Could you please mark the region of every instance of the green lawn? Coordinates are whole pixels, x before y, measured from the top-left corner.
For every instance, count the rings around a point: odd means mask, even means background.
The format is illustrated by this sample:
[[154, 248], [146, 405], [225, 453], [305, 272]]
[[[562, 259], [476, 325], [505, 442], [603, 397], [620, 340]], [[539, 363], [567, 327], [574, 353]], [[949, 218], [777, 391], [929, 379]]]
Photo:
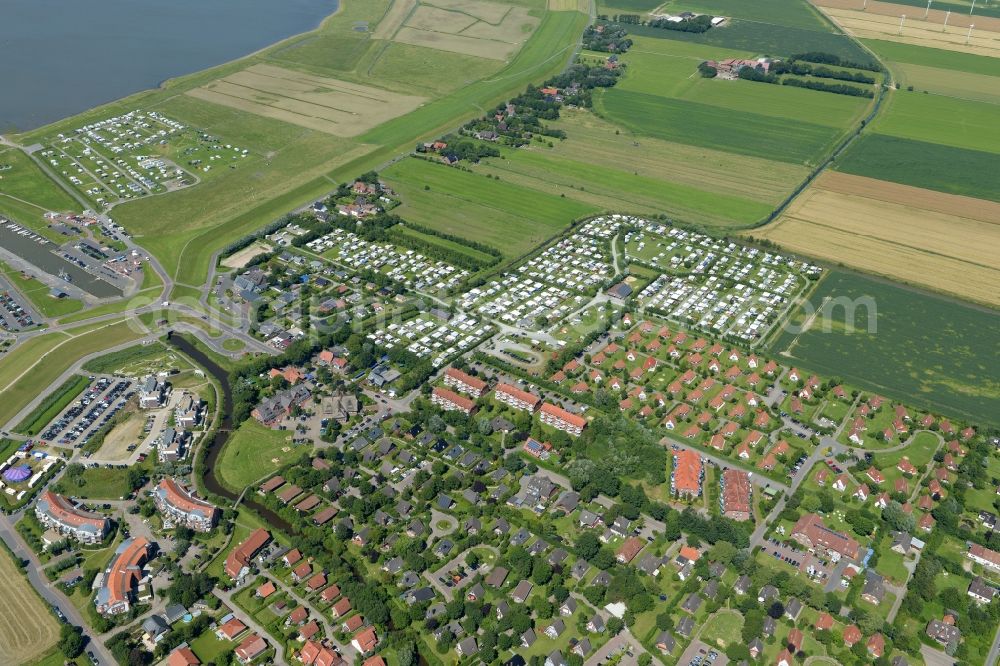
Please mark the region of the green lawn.
[[68, 331], [71, 335], [60, 333], [40, 336], [30, 340], [16, 351], [0, 359], [0, 423], [5, 423], [42, 391], [49, 386], [80, 357], [142, 337], [134, 325], [127, 321], [105, 322]]
[[443, 232], [460, 236], [495, 247], [509, 257], [518, 257], [569, 226], [575, 219], [598, 212], [599, 208], [515, 184], [416, 158], [409, 158], [396, 163], [383, 172], [385, 179], [400, 195], [405, 204], [393, 211], [404, 218]]
[[[85, 469], [79, 478], [80, 483], [71, 480], [64, 475], [55, 486], [59, 488], [56, 492], [85, 499], [106, 500], [115, 500], [120, 499], [127, 495], [131, 489], [128, 482], [129, 469], [94, 467]], [[149, 461], [143, 464], [148, 465]]]
[[56, 298], [49, 295], [50, 287], [32, 277], [28, 276], [0, 261], [0, 268], [6, 277], [22, 295], [24, 295], [42, 316], [56, 318], [76, 312], [83, 308], [83, 303], [77, 299], [69, 298]]
[[66, 407], [78, 397], [89, 384], [88, 379], [81, 375], [74, 375], [50, 393], [43, 402], [39, 404], [37, 408], [27, 415], [23, 421], [16, 427], [15, 432], [28, 435], [35, 435], [42, 431], [49, 422], [54, 418]]
[[238, 492], [244, 488], [253, 484], [282, 465], [308, 451], [304, 446], [293, 446], [290, 442], [291, 432], [272, 430], [261, 425], [256, 420], [248, 420], [235, 430], [219, 456], [217, 468], [221, 481], [228, 487]]
[[738, 611], [723, 609], [706, 622], [701, 634], [701, 639], [710, 645], [724, 648], [734, 641], [741, 642], [740, 634], [743, 624], [743, 618]]
[[0, 165], [10, 165], [10, 169], [0, 171], [0, 191], [4, 196], [18, 199], [29, 203], [39, 208], [38, 219], [46, 211], [68, 212], [80, 210], [79, 204], [45, 174], [30, 157], [18, 149], [0, 146]]
[[214, 631], [206, 631], [189, 643], [192, 650], [203, 664], [214, 662], [217, 658], [235, 648], [234, 642], [218, 638]]
[[904, 556], [889, 549], [890, 544], [890, 540], [884, 540], [876, 569], [879, 573], [895, 582], [896, 584], [901, 585], [906, 581], [909, 574], [903, 565], [905, 558]]

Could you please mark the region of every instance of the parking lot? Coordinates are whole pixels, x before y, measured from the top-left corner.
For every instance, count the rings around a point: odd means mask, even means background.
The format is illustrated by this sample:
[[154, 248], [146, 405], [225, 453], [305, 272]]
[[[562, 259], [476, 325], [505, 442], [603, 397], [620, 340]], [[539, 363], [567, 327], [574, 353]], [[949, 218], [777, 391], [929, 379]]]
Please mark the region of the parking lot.
[[50, 424], [40, 436], [43, 441], [78, 448], [86, 444], [94, 433], [108, 422], [127, 402], [135, 394], [136, 388], [134, 383], [126, 379], [104, 376], [90, 377], [91, 383], [78, 400], [72, 404]]
[[13, 290], [5, 279], [0, 278], [0, 323], [4, 329], [15, 331], [23, 330], [35, 326], [32, 310], [24, 300]]
[[689, 646], [682, 655], [678, 662], [678, 666], [725, 666], [728, 662], [726, 655], [708, 645], [700, 640], [695, 640]]

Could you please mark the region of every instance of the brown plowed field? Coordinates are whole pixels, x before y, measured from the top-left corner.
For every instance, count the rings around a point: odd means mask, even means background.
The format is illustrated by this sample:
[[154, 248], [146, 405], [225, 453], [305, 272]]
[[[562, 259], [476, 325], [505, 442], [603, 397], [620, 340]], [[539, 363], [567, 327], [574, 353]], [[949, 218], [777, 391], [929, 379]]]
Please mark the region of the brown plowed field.
[[868, 178], [828, 172], [796, 200], [779, 220], [753, 235], [771, 240], [789, 250], [995, 306], [1000, 305], [1000, 257], [994, 249], [1000, 246], [1000, 204], [924, 190]]

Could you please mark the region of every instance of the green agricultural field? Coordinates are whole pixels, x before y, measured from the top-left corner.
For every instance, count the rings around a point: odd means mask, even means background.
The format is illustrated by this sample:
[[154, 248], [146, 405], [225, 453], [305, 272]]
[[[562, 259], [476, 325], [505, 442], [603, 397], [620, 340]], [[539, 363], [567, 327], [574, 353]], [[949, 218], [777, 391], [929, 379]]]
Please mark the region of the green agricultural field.
[[225, 445], [218, 459], [216, 467], [221, 481], [228, 487], [238, 492], [271, 473], [281, 466], [309, 451], [307, 447], [290, 444], [291, 434], [287, 431], [272, 430], [261, 425], [256, 420], [248, 420], [237, 429]]
[[1000, 172], [1000, 155], [989, 152], [959, 148], [878, 134], [867, 133], [854, 142], [842, 157], [838, 158], [836, 168], [843, 172], [915, 186], [948, 193], [1000, 201], [1000, 193], [996, 181], [996, 174]]
[[883, 59], [898, 63], [904, 63], [995, 77], [1000, 77], [1000, 59], [948, 50], [930, 48], [881, 40], [862, 40], [863, 44], [870, 48]]
[[[752, 225], [765, 217], [773, 206], [722, 193], [670, 182], [645, 175], [645, 169], [627, 171], [609, 166], [629, 163], [609, 161], [604, 164], [579, 162], [556, 156], [553, 150], [543, 148], [509, 151], [504, 158], [489, 159], [475, 169], [478, 173], [497, 174], [505, 180], [609, 210], [624, 210], [656, 214], [665, 212], [676, 218], [690, 222], [717, 225]], [[572, 136], [566, 142], [580, 140]]]
[[1000, 153], [1000, 124], [996, 104], [907, 91], [898, 91], [891, 96], [886, 107], [871, 127], [879, 133], [914, 140], [973, 150]]
[[797, 164], [815, 162], [831, 149], [842, 132], [838, 129], [808, 122], [791, 123], [780, 118], [747, 112], [735, 111], [705, 104], [661, 97], [654, 95], [613, 89], [595, 98], [595, 109], [600, 115], [633, 131], [656, 138]]
[[698, 63], [708, 59], [748, 58], [754, 53], [718, 49], [699, 44], [639, 37], [624, 59], [628, 66], [627, 75], [610, 94], [619, 90], [661, 95], [737, 111], [752, 113], [795, 121], [819, 124], [844, 129], [860, 119], [871, 103], [867, 99], [786, 86], [772, 85], [740, 80], [704, 79], [697, 72]]
[[667, 10], [671, 12], [679, 12], [684, 10], [752, 21], [826, 32], [836, 32], [834, 26], [817, 10], [804, 0], [756, 0], [752, 3], [741, 0], [676, 0], [668, 4]]
[[[891, 398], [942, 414], [979, 423], [1000, 424], [1000, 390], [996, 370], [1000, 365], [1000, 314], [859, 275], [833, 270], [824, 278], [810, 298], [811, 303], [820, 304], [827, 298], [845, 298], [860, 304], [851, 320], [857, 332], [848, 332], [846, 309], [835, 304], [825, 306], [820, 315], [806, 332], [785, 331], [771, 344], [771, 350], [787, 363], [792, 363], [827, 376], [839, 377], [866, 390], [877, 391]], [[869, 310], [856, 298], [875, 303], [876, 331], [868, 333]], [[793, 316], [793, 323], [802, 322], [804, 315], [801, 309]]]
[[409, 158], [393, 165], [381, 173], [387, 181], [399, 194], [405, 203], [394, 211], [404, 219], [447, 233], [465, 237], [497, 248], [510, 258], [519, 256], [569, 226], [575, 219], [598, 212], [599, 208], [539, 191], [417, 158]]
[[[412, 88], [414, 92], [425, 95], [429, 93], [440, 94], [450, 93], [460, 86], [477, 81], [495, 73], [503, 63], [495, 60], [396, 42], [391, 42], [380, 51], [378, 59], [370, 65], [369, 70], [372, 76], [393, 90], [406, 90]], [[462, 76], [454, 76], [459, 71]]]
[[1000, 77], [981, 75], [947, 69], [902, 63], [892, 63], [901, 87], [913, 86], [916, 91], [933, 93], [939, 95], [995, 104], [1000, 103]]
[[600, 0], [599, 4], [601, 11], [605, 9], [617, 12], [648, 12], [664, 4], [664, 0]]
[[[630, 166], [642, 176], [700, 190], [705, 190], [705, 183], [729, 179], [725, 194], [754, 202], [775, 204], [787, 195], [793, 186], [804, 179], [807, 171], [804, 167], [695, 146], [633, 135], [585, 110], [566, 110], [553, 126], [566, 132], [569, 138], [555, 143], [553, 148], [538, 148], [537, 152], [577, 162], [599, 165]], [[687, 202], [674, 200], [666, 210], [688, 206]], [[741, 173], [740, 179], [728, 178], [734, 173]], [[531, 172], [532, 177], [552, 176]], [[646, 195], [659, 197], [655, 191]], [[584, 195], [577, 189], [576, 197]]]
[[763, 55], [786, 56], [812, 51], [820, 51], [834, 54], [853, 62], [871, 63], [871, 57], [849, 37], [819, 29], [811, 29], [738, 19], [734, 19], [725, 26], [711, 29], [704, 33], [690, 33], [643, 26], [629, 26], [629, 34], [703, 44], [747, 51]]

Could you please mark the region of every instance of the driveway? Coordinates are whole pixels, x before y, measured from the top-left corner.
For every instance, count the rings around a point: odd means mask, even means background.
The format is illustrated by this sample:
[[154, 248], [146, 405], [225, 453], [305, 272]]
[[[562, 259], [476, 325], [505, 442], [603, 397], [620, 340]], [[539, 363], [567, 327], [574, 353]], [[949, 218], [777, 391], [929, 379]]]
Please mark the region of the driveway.
[[[585, 666], [595, 666], [606, 662], [610, 656], [628, 649], [632, 651], [632, 657], [625, 654], [619, 662], [619, 666], [638, 666], [638, 655], [647, 652], [638, 640], [634, 638], [626, 627], [585, 661]], [[657, 655], [651, 654], [654, 664], [662, 664]]]

